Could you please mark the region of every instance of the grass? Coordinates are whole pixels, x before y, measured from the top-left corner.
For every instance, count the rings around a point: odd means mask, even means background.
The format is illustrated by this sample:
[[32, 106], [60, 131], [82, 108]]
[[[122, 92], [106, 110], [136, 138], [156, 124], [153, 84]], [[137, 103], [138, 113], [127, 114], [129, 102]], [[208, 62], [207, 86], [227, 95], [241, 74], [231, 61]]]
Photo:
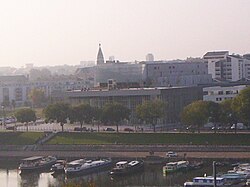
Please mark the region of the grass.
[[21, 145], [34, 144], [36, 141], [37, 140], [45, 134], [41, 132], [0, 132], [0, 145]]
[[59, 133], [52, 139], [47, 144], [112, 144], [116, 143], [121, 144], [184, 144], [203, 145], [207, 144], [212, 145], [250, 145], [250, 134], [199, 134], [177, 133]]

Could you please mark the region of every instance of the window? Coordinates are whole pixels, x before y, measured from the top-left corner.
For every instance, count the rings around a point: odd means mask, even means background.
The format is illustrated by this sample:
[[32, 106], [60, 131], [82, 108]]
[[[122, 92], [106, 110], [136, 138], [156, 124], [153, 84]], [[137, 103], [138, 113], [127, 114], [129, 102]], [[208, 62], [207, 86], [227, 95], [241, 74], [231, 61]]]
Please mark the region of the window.
[[223, 91], [218, 91], [219, 96], [220, 95], [223, 95]]

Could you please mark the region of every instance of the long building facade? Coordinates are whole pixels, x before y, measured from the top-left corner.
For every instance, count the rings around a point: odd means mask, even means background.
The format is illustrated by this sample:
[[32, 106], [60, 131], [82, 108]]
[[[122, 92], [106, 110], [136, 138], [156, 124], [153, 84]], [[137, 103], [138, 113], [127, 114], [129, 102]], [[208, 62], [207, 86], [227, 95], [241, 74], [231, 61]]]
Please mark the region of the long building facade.
[[137, 88], [127, 89], [101, 90], [71, 91], [66, 93], [66, 97], [71, 104], [74, 105], [82, 103], [87, 103], [94, 107], [102, 108], [106, 103], [115, 102], [122, 104], [131, 110], [131, 118], [130, 123], [139, 123], [136, 117], [136, 113], [135, 111], [137, 106], [145, 101], [157, 99], [161, 100], [165, 104], [166, 108], [166, 113], [165, 113], [163, 121], [161, 121], [162, 124], [175, 123], [180, 122], [180, 114], [184, 107], [194, 101], [198, 100], [202, 100], [202, 96], [203, 92], [201, 87], [175, 87], [169, 88], [171, 87], [166, 88], [162, 87], [163, 88]]

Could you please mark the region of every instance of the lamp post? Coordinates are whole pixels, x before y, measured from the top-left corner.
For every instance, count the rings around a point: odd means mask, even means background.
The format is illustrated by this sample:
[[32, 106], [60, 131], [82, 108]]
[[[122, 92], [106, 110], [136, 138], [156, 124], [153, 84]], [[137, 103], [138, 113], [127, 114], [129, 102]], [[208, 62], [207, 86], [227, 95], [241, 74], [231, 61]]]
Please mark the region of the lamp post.
[[5, 108], [3, 104], [2, 106], [3, 118], [3, 122], [4, 128], [6, 126], [5, 121]]

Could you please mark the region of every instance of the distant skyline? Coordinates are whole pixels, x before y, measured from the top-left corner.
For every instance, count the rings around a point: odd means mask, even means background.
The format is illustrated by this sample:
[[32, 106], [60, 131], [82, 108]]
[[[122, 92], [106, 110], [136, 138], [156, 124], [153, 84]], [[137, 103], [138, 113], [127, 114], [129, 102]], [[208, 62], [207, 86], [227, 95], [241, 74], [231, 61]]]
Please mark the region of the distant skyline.
[[112, 56], [121, 61], [126, 61], [145, 60], [146, 53], [152, 53], [156, 60], [183, 59], [190, 57], [200, 57], [208, 51], [227, 50], [232, 53], [241, 54], [250, 53], [250, 0], [244, 0], [126, 0], [6, 0], [0, 2], [0, 67], [8, 66], [19, 67], [32, 62], [35, 66], [60, 65], [76, 65], [83, 61], [96, 60], [99, 44], [101, 42], [105, 60]]

